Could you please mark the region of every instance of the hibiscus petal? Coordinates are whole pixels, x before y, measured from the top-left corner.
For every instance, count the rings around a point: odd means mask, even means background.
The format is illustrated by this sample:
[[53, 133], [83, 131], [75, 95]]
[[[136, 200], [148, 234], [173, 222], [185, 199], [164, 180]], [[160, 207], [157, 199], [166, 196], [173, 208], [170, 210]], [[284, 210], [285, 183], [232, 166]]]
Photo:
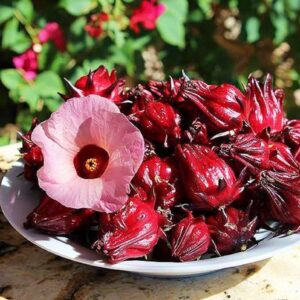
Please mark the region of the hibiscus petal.
[[104, 111], [119, 113], [118, 107], [111, 101], [105, 98], [95, 95], [89, 95], [89, 96], [77, 98], [72, 98], [67, 101], [66, 105], [62, 105], [58, 111], [52, 114], [49, 120], [47, 121], [48, 125], [47, 130], [50, 137], [62, 147], [69, 151], [72, 150], [73, 154], [77, 153], [82, 146], [89, 144], [93, 144], [92, 136], [89, 133], [89, 119], [94, 118], [98, 118], [103, 115]]
[[142, 135], [138, 129], [131, 123], [127, 119], [123, 114], [113, 113], [104, 113], [101, 119], [93, 119], [91, 126], [91, 131], [94, 140], [101, 141], [100, 146], [107, 150], [110, 155], [110, 164], [118, 158], [118, 163], [123, 165], [127, 163], [133, 167], [132, 172], [136, 172], [142, 162], [144, 154], [144, 140]]
[[90, 208], [94, 207], [98, 203], [99, 203], [101, 198], [103, 186], [102, 181], [100, 178], [89, 180], [84, 179], [78, 176], [73, 178], [69, 181], [62, 184], [49, 181], [39, 181], [40, 187], [45, 190], [48, 196], [56, 200], [64, 206], [73, 208], [77, 209], [84, 208]]
[[61, 147], [51, 139], [49, 137], [47, 133], [47, 123], [43, 122], [37, 126], [34, 130], [32, 134], [32, 141], [41, 148], [43, 154], [44, 160], [44, 165], [39, 171], [38, 177], [40, 182], [45, 180], [50, 181], [63, 183], [75, 177], [76, 173], [73, 162], [73, 157], [70, 152]]

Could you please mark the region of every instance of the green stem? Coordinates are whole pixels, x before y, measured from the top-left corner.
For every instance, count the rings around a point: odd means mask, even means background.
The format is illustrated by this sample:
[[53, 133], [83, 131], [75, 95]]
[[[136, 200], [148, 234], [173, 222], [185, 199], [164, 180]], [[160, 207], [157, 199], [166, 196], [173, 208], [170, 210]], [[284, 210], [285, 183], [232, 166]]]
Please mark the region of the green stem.
[[20, 23], [24, 26], [26, 31], [30, 37], [32, 39], [33, 43], [37, 44], [39, 43], [39, 39], [37, 37], [36, 31], [34, 29], [30, 24], [28, 24], [26, 20], [23, 16], [20, 11], [16, 10], [15, 9], [14, 14], [15, 16]]

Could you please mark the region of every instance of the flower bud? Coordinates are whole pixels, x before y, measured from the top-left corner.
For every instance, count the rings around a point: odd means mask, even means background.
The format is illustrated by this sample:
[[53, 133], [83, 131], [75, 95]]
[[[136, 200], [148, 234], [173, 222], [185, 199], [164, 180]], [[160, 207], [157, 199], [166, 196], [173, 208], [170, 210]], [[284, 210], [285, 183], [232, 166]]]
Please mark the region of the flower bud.
[[259, 183], [262, 190], [266, 192], [267, 198], [267, 203], [271, 212], [271, 216], [275, 219], [285, 224], [300, 226], [300, 174], [295, 173], [291, 173], [271, 171], [265, 171], [260, 174]]
[[209, 210], [227, 205], [236, 200], [239, 196], [242, 190], [240, 184], [237, 180], [233, 171], [226, 162], [219, 157], [216, 153], [206, 146], [184, 144], [177, 146], [175, 153], [179, 166], [181, 178], [188, 198], [198, 209]]
[[56, 201], [46, 195], [43, 195], [40, 203], [36, 209], [27, 217], [27, 222], [23, 225], [28, 228], [36, 228], [40, 230], [49, 234], [58, 235], [67, 235], [73, 232], [81, 229], [86, 227], [91, 224], [94, 218], [95, 212], [89, 209], [76, 209], [68, 208], [62, 205]]
[[190, 261], [198, 259], [207, 252], [210, 244], [210, 236], [208, 228], [204, 221], [200, 218], [194, 218], [191, 211], [188, 216], [180, 221], [172, 230], [171, 235], [171, 244], [172, 256], [182, 261]]
[[118, 80], [116, 70], [114, 70], [109, 74], [108, 70], [103, 66], [101, 66], [94, 71], [90, 71], [89, 74], [81, 77], [76, 81], [75, 85], [72, 85], [69, 81], [65, 79], [65, 82], [70, 93], [70, 95], [66, 96], [61, 96], [66, 100], [73, 97], [78, 97], [87, 96], [93, 94], [101, 96], [110, 99], [116, 103], [120, 103], [122, 100], [122, 94], [125, 84], [125, 80], [122, 79]]
[[132, 108], [131, 119], [137, 123], [143, 134], [145, 138], [150, 141], [155, 142], [167, 147], [174, 145], [181, 137], [181, 131], [180, 124], [181, 120], [180, 116], [176, 111], [170, 104], [157, 101], [150, 101], [142, 99], [134, 104]]
[[248, 213], [241, 210], [236, 209], [232, 207], [227, 207], [225, 210], [217, 212], [217, 214], [213, 216], [207, 217], [207, 222], [211, 237], [214, 242], [217, 251], [221, 254], [226, 254], [234, 252], [242, 251], [246, 250], [248, 241], [254, 236], [255, 231], [257, 223], [257, 217], [250, 221], [249, 218]]
[[299, 147], [300, 145], [300, 120], [289, 120], [283, 130], [284, 140], [289, 146], [294, 147]]
[[156, 156], [152, 156], [144, 161], [137, 172], [132, 182], [133, 188], [141, 197], [145, 201], [149, 200], [154, 201], [155, 207], [160, 207], [164, 209], [169, 208], [173, 206], [177, 203], [181, 196], [181, 189], [179, 179], [178, 177], [179, 175], [177, 167], [173, 159], [169, 158], [163, 159], [155, 155]]
[[[151, 206], [135, 197], [131, 197], [126, 205], [119, 211], [109, 215], [109, 226], [105, 223], [100, 223], [100, 227], [105, 226], [104, 228], [100, 233], [100, 238], [95, 245], [98, 251], [102, 250], [109, 263], [116, 263], [127, 259], [141, 257], [149, 254], [157, 242], [160, 234], [159, 223], [159, 216]], [[106, 219], [108, 218], [102, 218], [102, 221]], [[102, 234], [102, 231], [106, 233]]]
[[299, 173], [300, 171], [300, 166], [299, 164], [291, 152], [289, 148], [289, 147], [284, 144], [278, 142], [274, 142], [270, 141], [269, 143], [270, 159], [270, 167], [272, 170], [285, 172], [290, 173], [294, 172]]
[[236, 136], [235, 140], [230, 143], [226, 144], [221, 144], [219, 149], [219, 153], [221, 157], [231, 159], [235, 163], [240, 163], [244, 167], [248, 167], [251, 172], [255, 174], [260, 170], [268, 169], [269, 165], [269, 152], [268, 143], [251, 133], [247, 134], [240, 134]]
[[245, 112], [247, 111], [246, 106], [246, 100], [244, 95], [235, 86], [228, 84], [223, 84], [219, 86], [209, 85], [201, 81], [196, 81], [192, 80], [190, 81], [186, 81], [181, 93], [186, 102], [191, 102], [197, 107], [206, 118], [206, 124], [210, 132], [216, 133], [223, 132], [235, 129], [241, 129], [243, 122], [246, 118]]
[[19, 152], [23, 155], [23, 159], [25, 163], [24, 170], [24, 178], [30, 181], [36, 181], [37, 179], [36, 175], [37, 171], [43, 164], [43, 155], [41, 149], [31, 141], [31, 136], [34, 129], [39, 123], [36, 117], [32, 120], [32, 124], [30, 129], [27, 133], [23, 135], [23, 134], [20, 135], [22, 140], [22, 147]]
[[199, 119], [201, 118], [196, 118], [191, 124], [188, 128], [188, 129], [183, 132], [183, 139], [185, 143], [191, 143], [196, 144], [205, 145], [209, 144], [209, 139], [206, 125]]
[[282, 130], [284, 122], [284, 115], [283, 106], [284, 94], [280, 90], [274, 91], [272, 88], [272, 77], [268, 74], [263, 85], [264, 86], [260, 86], [258, 81], [254, 77], [250, 76], [248, 80], [247, 91], [246, 95], [249, 101], [249, 113], [248, 122], [254, 133], [261, 133], [264, 129], [269, 128], [271, 133], [278, 132]]

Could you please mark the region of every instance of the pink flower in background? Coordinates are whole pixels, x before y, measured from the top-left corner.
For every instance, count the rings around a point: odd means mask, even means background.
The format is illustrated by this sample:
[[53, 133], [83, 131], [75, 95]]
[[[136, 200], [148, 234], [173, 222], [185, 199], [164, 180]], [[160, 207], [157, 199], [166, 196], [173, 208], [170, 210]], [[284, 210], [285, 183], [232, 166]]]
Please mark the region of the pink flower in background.
[[163, 14], [165, 10], [165, 6], [163, 4], [159, 4], [154, 0], [142, 0], [142, 2], [140, 6], [134, 10], [132, 15], [130, 19], [130, 28], [137, 33], [139, 33], [140, 29], [138, 25], [140, 25], [146, 29], [151, 30], [155, 29], [156, 27], [156, 22], [159, 17]]
[[103, 31], [103, 23], [109, 20], [109, 15], [103, 12], [100, 13], [91, 15], [89, 22], [84, 28], [85, 28], [85, 30], [91, 37], [96, 38], [102, 35]]
[[63, 31], [62, 30], [59, 24], [55, 22], [51, 22], [46, 24], [43, 29], [41, 29], [38, 35], [39, 41], [43, 44], [49, 41], [52, 41], [58, 49], [59, 51], [64, 52], [66, 49], [66, 42]]
[[32, 141], [42, 149], [44, 164], [37, 174], [40, 187], [51, 197], [66, 207], [75, 208], [90, 208], [97, 211], [111, 213], [121, 208], [127, 202], [130, 182], [143, 160], [144, 148], [144, 140], [139, 130], [120, 112], [118, 107], [111, 100], [95, 95], [91, 95], [86, 97], [72, 98], [62, 105], [57, 112], [53, 113], [49, 119], [36, 127], [32, 134]]
[[38, 65], [38, 61], [37, 54], [31, 48], [27, 50], [22, 54], [18, 56], [13, 57], [13, 63], [16, 68], [23, 71], [24, 73], [24, 78], [27, 80], [34, 80], [37, 74]]

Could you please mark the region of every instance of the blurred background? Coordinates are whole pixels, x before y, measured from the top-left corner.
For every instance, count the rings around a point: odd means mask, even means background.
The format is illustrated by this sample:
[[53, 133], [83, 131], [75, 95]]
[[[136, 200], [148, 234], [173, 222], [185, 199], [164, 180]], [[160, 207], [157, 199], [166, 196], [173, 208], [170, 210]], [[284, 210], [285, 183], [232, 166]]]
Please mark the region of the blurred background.
[[289, 117], [300, 117], [300, 0], [158, 0], [144, 0], [140, 1], [126, 0], [61, 0], [57, 1], [37, 0], [22, 0], [10, 1], [0, 0], [0, 39], [1, 43], [0, 56], [0, 146], [17, 141], [16, 129], [27, 130], [34, 115], [43, 120], [63, 102], [57, 92], [66, 93], [62, 78], [66, 77], [72, 82], [102, 64], [109, 69], [116, 68], [119, 76], [126, 78], [127, 86], [150, 79], [161, 80], [166, 79], [169, 75], [180, 76], [183, 68], [190, 78], [200, 78], [210, 83], [219, 84], [225, 82], [233, 83], [242, 89], [250, 72], [260, 79], [269, 71], [274, 77], [274, 85], [286, 91], [286, 110]]

